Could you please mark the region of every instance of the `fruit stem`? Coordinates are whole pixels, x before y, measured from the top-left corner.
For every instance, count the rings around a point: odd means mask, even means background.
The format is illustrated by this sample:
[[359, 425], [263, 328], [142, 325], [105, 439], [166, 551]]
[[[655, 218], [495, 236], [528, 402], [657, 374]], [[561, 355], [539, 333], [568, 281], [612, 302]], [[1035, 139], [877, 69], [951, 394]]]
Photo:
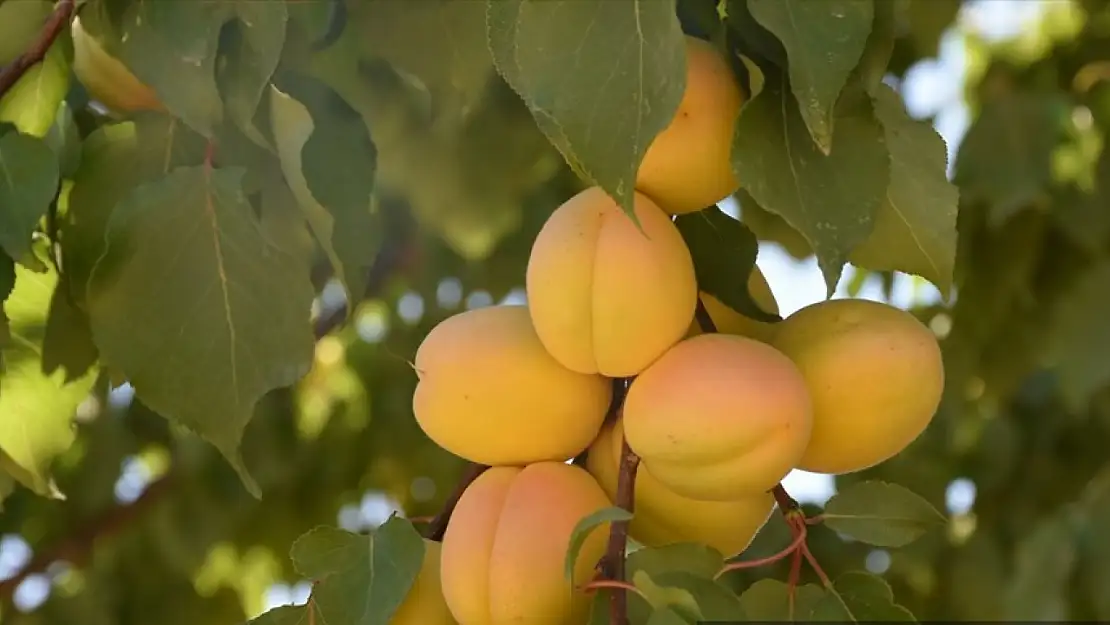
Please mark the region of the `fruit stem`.
[[464, 471], [458, 483], [440, 511], [430, 522], [425, 534], [428, 539], [441, 542], [451, 516], [458, 502], [466, 488], [486, 470], [488, 466], [470, 462]]
[[781, 483], [774, 487], [771, 491], [781, 512], [784, 516], [788, 516], [790, 513], [801, 512], [800, 506], [796, 500], [786, 492]]
[[[615, 504], [631, 513], [634, 513], [634, 491], [635, 481], [640, 459], [632, 450], [622, 435], [622, 441], [618, 480], [617, 495]], [[611, 580], [625, 581], [625, 553], [628, 536], [628, 521], [616, 521], [611, 524], [609, 540], [605, 558], [607, 575]], [[613, 592], [610, 598], [610, 621], [612, 625], [627, 625], [627, 595], [623, 592]]]
[[717, 578], [730, 571], [754, 568], [774, 563], [792, 555], [797, 553], [804, 543], [807, 537], [807, 533], [804, 525], [801, 525], [801, 531], [797, 532], [791, 544], [779, 552], [767, 557], [752, 560], [736, 562], [728, 564], [719, 572], [714, 576]]
[[27, 51], [12, 61], [6, 66], [0, 69], [0, 97], [6, 94], [30, 68], [42, 61], [50, 48], [65, 26], [70, 23], [75, 7], [75, 0], [59, 0], [50, 16], [45, 23], [38, 36]]

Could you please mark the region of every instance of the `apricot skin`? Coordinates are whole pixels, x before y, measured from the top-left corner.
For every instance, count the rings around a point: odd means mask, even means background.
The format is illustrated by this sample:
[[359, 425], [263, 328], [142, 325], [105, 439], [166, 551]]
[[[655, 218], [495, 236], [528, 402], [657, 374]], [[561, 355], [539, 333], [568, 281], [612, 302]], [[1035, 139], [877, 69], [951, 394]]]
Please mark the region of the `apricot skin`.
[[545, 460], [567, 460], [589, 447], [603, 423], [611, 395], [611, 383], [600, 376], [577, 373], [564, 368], [547, 353], [533, 330], [527, 307], [506, 305], [472, 309], [443, 320], [427, 335], [417, 351], [414, 364], [419, 378], [413, 397], [413, 409], [416, 420], [428, 437], [441, 447], [459, 457], [485, 465], [525, 464]]
[[552, 213], [534, 241], [525, 276], [529, 307], [537, 334], [550, 354], [566, 367], [576, 372], [616, 377], [635, 376], [685, 335], [696, 307], [697, 288], [691, 255], [673, 221], [653, 202], [642, 194], [635, 194], [634, 210], [642, 230], [623, 212], [615, 201], [599, 187], [591, 187], [575, 195]]
[[408, 594], [391, 619], [389, 625], [457, 625], [443, 597], [440, 573], [440, 568], [442, 545], [438, 542], [425, 539], [425, 553], [422, 568]]
[[[698, 293], [718, 333], [743, 336], [765, 342], [769, 342], [774, 333], [777, 324], [764, 322], [753, 319], [729, 307], [712, 295], [703, 291]], [[779, 314], [779, 307], [766, 279], [758, 267], [755, 267], [749, 277], [748, 288], [752, 298], [760, 309], [771, 314]], [[703, 334], [696, 318], [688, 331], [687, 337]]]
[[444, 536], [441, 575], [446, 601], [459, 625], [575, 625], [586, 622], [590, 596], [576, 588], [592, 579], [594, 568], [605, 550], [609, 524], [601, 524], [591, 531], [577, 559], [573, 582], [564, 575], [564, 563], [574, 528], [583, 517], [611, 505], [604, 492], [591, 475], [579, 467], [559, 462], [544, 462], [521, 467], [492, 467], [479, 476], [464, 492], [453, 513]]
[[631, 383], [623, 410], [625, 434], [630, 447], [641, 459], [641, 466], [675, 493], [693, 499], [725, 501], [769, 491], [796, 466], [809, 441], [812, 424], [812, 406], [803, 376], [788, 358], [770, 346], [745, 337], [720, 334], [704, 334], [680, 342]]
[[780, 323], [773, 343], [796, 363], [806, 380], [814, 403], [814, 427], [810, 442], [797, 467], [804, 470], [830, 474], [849, 473], [869, 468], [900, 453], [924, 431], [939, 406], [945, 379], [941, 351], [933, 332], [909, 313], [884, 303], [856, 299], [826, 300], [799, 310]]
[[79, 18], [75, 18], [72, 23], [71, 30], [74, 49], [73, 70], [75, 75], [88, 92], [90, 97], [116, 113], [134, 112], [143, 110], [161, 112], [165, 110], [164, 106], [153, 89], [141, 81], [118, 59], [110, 55], [93, 36], [82, 28]]
[[723, 200], [738, 190], [740, 185], [732, 171], [731, 148], [735, 126], [743, 100], [739, 84], [726, 60], [713, 45], [706, 41], [688, 36], [686, 40], [687, 80], [685, 92], [672, 121], [653, 141], [646, 152], [637, 174], [636, 188], [655, 200], [663, 209], [672, 214], [682, 214], [698, 211]]
[[[629, 536], [652, 548], [680, 542], [697, 542], [711, 546], [729, 557], [739, 554], [747, 548], [758, 531], [766, 522], [774, 507], [774, 497], [768, 493], [759, 493], [729, 501], [702, 501], [678, 495], [659, 482], [645, 467], [641, 466], [637, 472], [634, 494], [634, 516], [629, 525]], [[615, 423], [605, 426], [589, 450], [586, 467], [613, 501], [616, 497], [623, 425], [619, 418]]]

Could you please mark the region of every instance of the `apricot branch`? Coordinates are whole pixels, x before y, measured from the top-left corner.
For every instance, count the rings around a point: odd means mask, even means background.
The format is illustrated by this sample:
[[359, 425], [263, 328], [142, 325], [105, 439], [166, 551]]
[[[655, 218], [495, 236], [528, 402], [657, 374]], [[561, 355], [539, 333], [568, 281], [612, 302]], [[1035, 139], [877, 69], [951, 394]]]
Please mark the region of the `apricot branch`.
[[[621, 453], [616, 505], [634, 514], [634, 490], [636, 477], [640, 460], [622, 437]], [[628, 521], [615, 521], [611, 526], [607, 552], [605, 558], [610, 579], [623, 580], [625, 576], [625, 553], [628, 536]], [[621, 592], [616, 592], [611, 595], [610, 610], [610, 620], [613, 625], [623, 625], [627, 622], [627, 596]]]
[[44, 59], [49, 49], [65, 27], [70, 21], [75, 9], [75, 0], [59, 0], [52, 13], [45, 23], [37, 39], [33, 42], [28, 50], [0, 70], [0, 97], [7, 93], [29, 69]]

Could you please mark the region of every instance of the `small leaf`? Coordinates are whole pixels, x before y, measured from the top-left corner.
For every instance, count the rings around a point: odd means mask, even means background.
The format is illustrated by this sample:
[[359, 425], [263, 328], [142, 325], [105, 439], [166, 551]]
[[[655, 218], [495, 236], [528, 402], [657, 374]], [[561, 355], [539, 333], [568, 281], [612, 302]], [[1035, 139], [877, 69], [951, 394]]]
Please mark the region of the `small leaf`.
[[634, 515], [623, 508], [611, 506], [596, 511], [582, 518], [576, 525], [571, 535], [569, 545], [564, 564], [564, 573], [567, 578], [573, 580], [577, 559], [583, 546], [596, 527], [604, 524], [631, 520]]
[[387, 625], [413, 585], [423, 565], [425, 545], [422, 537], [409, 520], [392, 515], [386, 522], [368, 534], [357, 534], [334, 528], [317, 528], [301, 536], [292, 546], [291, 557], [299, 573], [317, 581], [312, 594], [321, 618], [320, 623], [371, 625]]
[[716, 207], [709, 207], [703, 210], [678, 216], [675, 222], [692, 255], [698, 287], [716, 298], [729, 307], [754, 320], [771, 323], [782, 320], [779, 316], [762, 310], [755, 301], [748, 288], [749, 276], [754, 269], [758, 250], [758, 242], [754, 234], [741, 222], [729, 216]]
[[626, 570], [629, 575], [638, 570], [643, 570], [654, 576], [660, 575], [666, 572], [687, 572], [706, 579], [713, 579], [724, 566], [725, 559], [719, 551], [711, 547], [698, 543], [687, 542], [670, 544], [659, 547], [644, 547], [629, 554], [626, 560]]
[[744, 189], [761, 208], [782, 217], [809, 241], [816, 253], [827, 287], [827, 296], [833, 295], [851, 251], [870, 236], [876, 214], [885, 195], [889, 182], [890, 164], [882, 129], [868, 100], [854, 101], [837, 111], [838, 127], [834, 137], [832, 157], [819, 152], [808, 135], [794, 99], [789, 95], [780, 76], [768, 75], [763, 91], [743, 107], [736, 128], [732, 152], [733, 170]]
[[880, 481], [865, 481], [850, 485], [830, 498], [826, 505], [822, 517], [829, 528], [871, 545], [891, 548], [902, 547], [914, 541], [931, 528], [944, 526], [946, 518], [923, 498], [904, 487]]
[[833, 150], [834, 108], [850, 74], [859, 61], [871, 31], [874, 6], [873, 0], [824, 0], [817, 2], [802, 0], [747, 0], [752, 17], [781, 41], [787, 52], [790, 82], [802, 118], [813, 140], [825, 155]]
[[947, 149], [944, 141], [930, 124], [912, 119], [906, 112], [901, 97], [890, 87], [880, 84], [874, 97], [876, 112], [882, 124], [891, 160], [890, 185], [875, 220], [874, 229], [869, 238], [851, 253], [850, 260], [859, 267], [879, 271], [900, 271], [920, 276], [932, 282], [945, 297], [950, 294], [956, 253], [959, 190], [947, 180]]
[[1110, 324], [1106, 323], [1110, 316], [1110, 291], [1105, 287], [1110, 281], [1110, 262], [1104, 261], [1087, 269], [1055, 302], [1048, 341], [1050, 358], [1058, 373], [1060, 390], [1065, 401], [1073, 408], [1080, 409], [1086, 406], [1092, 395], [1110, 383], [1110, 359], [1106, 358], [1106, 351], [1110, 346]]
[[139, 399], [154, 411], [193, 430], [216, 446], [239, 474], [247, 488], [258, 497], [258, 488], [242, 463], [238, 444], [262, 394], [297, 382], [311, 367], [314, 342], [308, 317], [314, 294], [307, 265], [265, 238], [241, 189], [243, 170], [202, 167], [179, 167], [161, 179], [137, 187], [114, 208], [107, 232], [107, 247], [88, 284], [87, 303], [94, 339], [104, 360], [127, 375]]
[[814, 604], [809, 616], [809, 620], [820, 621], [883, 622], [912, 622], [917, 621], [908, 610], [894, 602], [893, 593], [889, 585], [881, 578], [866, 572], [851, 571], [842, 575], [834, 581], [832, 589], [827, 589], [821, 599]]
[[799, 585], [794, 590], [793, 601], [790, 596], [790, 589], [786, 583], [775, 579], [761, 579], [752, 584], [739, 596], [740, 603], [748, 619], [758, 622], [771, 621], [799, 621], [806, 620], [816, 604], [824, 597], [825, 591], [819, 586], [812, 584]]
[[280, 59], [285, 41], [288, 16], [287, 3], [281, 0], [233, 0], [232, 6], [239, 30], [239, 36], [233, 49], [226, 55], [227, 63], [220, 75], [221, 92], [228, 114], [239, 128], [253, 141], [260, 145], [268, 144], [261, 133], [254, 126], [253, 119]]
[[608, 0], [498, 0], [486, 4], [489, 44], [498, 71], [524, 100], [542, 131], [581, 177], [609, 193], [633, 219], [632, 202], [637, 172], [650, 143], [671, 123], [686, 88], [685, 40], [672, 0], [644, 0], [637, 2], [615, 2]]
[[56, 194], [60, 180], [58, 159], [48, 145], [40, 139], [17, 131], [10, 131], [0, 137], [0, 247], [15, 260], [20, 261], [31, 254], [31, 234], [47, 211]]

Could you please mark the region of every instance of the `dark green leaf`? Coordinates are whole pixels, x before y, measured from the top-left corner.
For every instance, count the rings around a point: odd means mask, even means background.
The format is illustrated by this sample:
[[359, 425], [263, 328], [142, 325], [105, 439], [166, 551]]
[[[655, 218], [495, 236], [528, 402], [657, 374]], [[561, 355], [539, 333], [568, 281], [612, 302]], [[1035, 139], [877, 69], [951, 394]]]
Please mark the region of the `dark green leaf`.
[[851, 251], [871, 234], [875, 217], [886, 193], [890, 176], [890, 164], [882, 129], [869, 102], [861, 101], [837, 110], [837, 125], [831, 157], [820, 153], [809, 136], [794, 99], [788, 92], [779, 76], [768, 75], [763, 91], [743, 107], [737, 124], [732, 156], [734, 172], [746, 191], [763, 209], [781, 216], [807, 239], [815, 250], [830, 296], [834, 291]]
[[714, 548], [698, 543], [687, 542], [670, 544], [658, 547], [646, 547], [636, 550], [627, 556], [626, 569], [628, 576], [638, 570], [643, 570], [654, 576], [667, 572], [684, 571], [711, 580], [724, 566], [724, 556]]
[[608, 192], [630, 216], [637, 171], [648, 148], [656, 136], [671, 123], [684, 93], [686, 81], [685, 42], [672, 0], [644, 0], [637, 2], [614, 2], [610, 0], [506, 0], [487, 3], [490, 47], [499, 72], [524, 99], [541, 129], [579, 175]]
[[393, 614], [406, 597], [422, 567], [425, 547], [424, 540], [408, 520], [393, 516], [369, 534], [357, 534], [333, 528], [317, 528], [301, 536], [292, 547], [291, 556], [299, 573], [318, 581], [312, 594], [323, 623], [359, 625], [388, 625]]
[[161, 179], [135, 188], [116, 208], [109, 222], [106, 251], [94, 268], [86, 299], [94, 338], [104, 360], [127, 375], [139, 399], [155, 411], [190, 428], [215, 445], [239, 473], [248, 489], [258, 496], [258, 488], [243, 465], [239, 450], [240, 437], [260, 398], [268, 391], [293, 384], [309, 371], [314, 343], [308, 316], [314, 294], [307, 265], [265, 238], [241, 189], [243, 170], [201, 167], [179, 167]]
[[826, 504], [823, 515], [824, 523], [834, 530], [866, 543], [882, 547], [900, 547], [909, 544], [931, 529], [944, 526], [946, 518], [923, 498], [902, 486], [878, 481], [865, 481], [851, 484], [833, 496]]
[[75, 381], [84, 375], [97, 361], [98, 352], [92, 337], [90, 323], [87, 314], [74, 304], [69, 274], [63, 274], [52, 294], [43, 342], [42, 363], [42, 371], [49, 376], [59, 369], [63, 370], [67, 382]]
[[1105, 357], [1110, 344], [1110, 291], [1106, 286], [1110, 280], [1110, 263], [1105, 261], [1086, 270], [1056, 302], [1049, 337], [1049, 354], [1058, 372], [1060, 389], [1067, 403], [1077, 409], [1086, 405], [1092, 394], [1110, 382], [1110, 360]]
[[377, 153], [362, 117], [324, 84], [305, 75], [283, 74], [278, 87], [272, 87], [270, 96], [272, 129], [285, 178], [302, 209], [309, 224], [346, 289], [351, 302], [361, 300], [365, 287], [366, 277], [383, 239], [378, 216], [371, 208]]
[[1002, 616], [1005, 620], [1030, 621], [1065, 621], [1069, 619], [1068, 596], [1073, 573], [1077, 563], [1077, 535], [1065, 510], [1038, 521], [1032, 531], [1018, 542], [1014, 556], [1013, 568], [1005, 593], [1005, 612]]
[[812, 139], [824, 154], [829, 154], [834, 145], [834, 110], [839, 96], [849, 76], [859, 61], [871, 31], [874, 6], [873, 0], [824, 0], [817, 2], [802, 0], [748, 0], [748, 7], [753, 17], [782, 42], [787, 52], [790, 82], [802, 118]]
[[826, 593], [821, 587], [811, 584], [800, 585], [794, 588], [792, 601], [790, 594], [790, 589], [787, 584], [776, 579], [761, 579], [749, 586], [740, 596], [740, 603], [748, 619], [758, 622], [799, 621], [808, 619], [813, 609]]
[[715, 206], [700, 211], [678, 216], [675, 222], [692, 255], [698, 287], [731, 308], [752, 319], [765, 322], [773, 322], [781, 320], [779, 316], [762, 310], [754, 300], [748, 288], [749, 276], [754, 269], [758, 248], [758, 240], [745, 225], [729, 216]]
[[30, 135], [10, 131], [0, 137], [0, 247], [13, 259], [21, 261], [31, 253], [31, 235], [45, 214], [57, 191], [59, 183], [59, 164], [55, 154], [45, 142]]
[[753, 16], [749, 8], [747, 0], [727, 0], [727, 10], [726, 23], [729, 29], [736, 35], [730, 38], [730, 42], [736, 48], [736, 52], [752, 57], [756, 60], [762, 59], [777, 67], [787, 67], [787, 55], [781, 41], [759, 23]]
[[916, 620], [906, 608], [895, 603], [892, 591], [888, 583], [881, 578], [866, 572], [852, 571], [842, 575], [833, 582], [834, 588], [825, 592], [821, 599], [814, 604], [809, 619], [816, 621], [889, 622], [912, 622]]
[[890, 185], [877, 215], [871, 236], [851, 253], [850, 260], [860, 267], [877, 271], [901, 271], [923, 277], [932, 282], [946, 298], [951, 291], [956, 252], [959, 190], [947, 180], [947, 149], [944, 141], [931, 125], [909, 118], [901, 97], [890, 87], [879, 85], [874, 95], [875, 109], [883, 128], [891, 159]]
[[596, 527], [603, 524], [631, 520], [633, 514], [622, 508], [613, 506], [598, 510], [581, 519], [576, 525], [571, 536], [564, 564], [564, 573], [567, 578], [573, 580], [576, 563], [582, 547]]
[[221, 76], [221, 92], [228, 114], [238, 127], [252, 140], [261, 145], [267, 145], [264, 137], [254, 125], [254, 117], [280, 59], [286, 36], [287, 4], [282, 0], [233, 0], [233, 8], [239, 30], [236, 45], [227, 55], [227, 63]]

